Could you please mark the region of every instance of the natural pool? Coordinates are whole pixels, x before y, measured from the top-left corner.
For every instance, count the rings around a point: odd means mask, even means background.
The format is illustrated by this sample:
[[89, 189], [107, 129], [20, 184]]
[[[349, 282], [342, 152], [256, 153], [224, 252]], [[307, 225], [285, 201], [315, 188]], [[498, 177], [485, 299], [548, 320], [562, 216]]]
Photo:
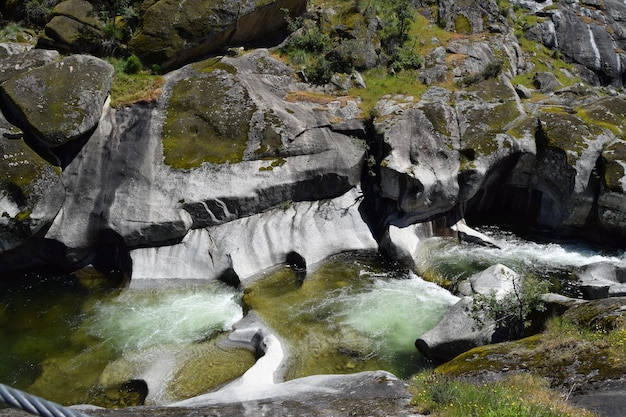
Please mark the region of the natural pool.
[[[236, 289], [215, 281], [195, 281], [149, 288], [118, 289], [103, 285], [86, 285], [74, 275], [50, 274], [30, 275], [19, 285], [3, 283], [0, 293], [0, 382], [63, 404], [90, 403], [108, 407], [116, 407], [140, 404], [164, 404], [201, 394], [243, 374], [255, 361], [254, 352], [223, 343], [233, 324], [251, 310], [265, 321], [285, 343], [289, 356], [285, 379], [325, 373], [347, 373], [383, 368], [405, 378], [428, 364], [414, 348], [414, 340], [435, 325], [456, 298], [447, 291], [407, 271], [388, 264], [378, 255], [369, 253], [349, 253], [336, 256], [310, 269], [306, 277], [286, 266], [264, 274]], [[452, 238], [431, 238], [420, 244], [421, 267], [427, 276], [442, 281], [455, 282], [498, 262], [522, 273], [567, 275], [573, 268], [596, 261], [625, 262], [624, 253], [574, 244], [530, 241], [495, 228], [484, 228], [499, 245], [500, 249], [461, 244]], [[150, 392], [145, 392], [141, 381], [150, 381]]]
[[[89, 290], [71, 275], [32, 276], [27, 286], [6, 286], [0, 298], [0, 379], [6, 384], [63, 404], [89, 403], [110, 407], [128, 406], [142, 403], [163, 404], [203, 393], [239, 376], [255, 362], [254, 353], [246, 349], [227, 346], [223, 342], [233, 324], [252, 308], [284, 341], [291, 357], [285, 379], [321, 373], [346, 373], [372, 369], [386, 369], [405, 377], [426, 364], [414, 347], [415, 338], [435, 325], [456, 298], [444, 290], [405, 271], [386, 268], [380, 255], [351, 253], [333, 257], [303, 279], [290, 268], [283, 267], [245, 284], [242, 289], [235, 289], [216, 281], [178, 283], [154, 288], [107, 289]], [[150, 381], [151, 392], [144, 393], [140, 380]]]

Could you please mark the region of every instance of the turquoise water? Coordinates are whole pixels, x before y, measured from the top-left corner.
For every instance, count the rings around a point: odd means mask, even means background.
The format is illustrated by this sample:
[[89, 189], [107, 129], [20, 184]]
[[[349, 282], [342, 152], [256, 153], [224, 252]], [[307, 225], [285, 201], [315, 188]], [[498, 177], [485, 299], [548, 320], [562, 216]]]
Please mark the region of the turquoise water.
[[[102, 374], [121, 358], [154, 354], [154, 349], [161, 349], [163, 357], [181, 356], [183, 347], [206, 341], [230, 329], [233, 323], [243, 316], [239, 292], [218, 282], [204, 284], [135, 290], [131, 289], [92, 292], [86, 289], [70, 275], [42, 277], [44, 283], [11, 288], [3, 292], [0, 303], [0, 381], [6, 384], [63, 404], [90, 403], [107, 406], [135, 405], [102, 381]], [[133, 380], [136, 375], [121, 375], [113, 377], [123, 381]], [[122, 372], [142, 372], [136, 366]]]
[[[447, 291], [410, 273], [385, 264], [378, 255], [344, 254], [328, 261], [302, 279], [286, 267], [246, 285], [243, 292], [216, 282], [148, 288], [119, 289], [106, 286], [89, 286], [73, 275], [32, 275], [23, 277], [20, 285], [3, 283], [0, 289], [0, 382], [63, 404], [88, 403], [111, 407], [142, 404], [141, 392], [131, 392], [123, 381], [152, 378], [160, 383], [160, 391], [153, 403], [162, 403], [199, 394], [240, 375], [250, 366], [254, 358], [251, 352], [225, 351], [220, 341], [249, 308], [264, 318], [289, 345], [292, 357], [286, 377], [291, 378], [321, 373], [344, 373], [383, 368], [403, 378], [428, 365], [414, 347], [414, 341], [437, 323], [456, 298]], [[556, 273], [566, 276], [576, 267], [598, 261], [625, 262], [625, 253], [570, 243], [538, 243], [487, 227], [483, 232], [491, 235], [501, 248], [497, 249], [460, 244], [455, 239], [437, 238], [425, 240], [420, 245], [423, 271], [454, 283], [495, 263], [502, 263], [521, 273], [532, 273], [544, 278]]]

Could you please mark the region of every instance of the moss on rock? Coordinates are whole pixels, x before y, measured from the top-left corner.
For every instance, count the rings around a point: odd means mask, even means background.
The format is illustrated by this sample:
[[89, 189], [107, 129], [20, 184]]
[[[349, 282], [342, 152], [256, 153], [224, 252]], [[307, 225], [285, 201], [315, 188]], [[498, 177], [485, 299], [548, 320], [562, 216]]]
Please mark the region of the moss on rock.
[[604, 166], [603, 175], [603, 183], [606, 189], [613, 192], [622, 193], [626, 192], [626, 142], [622, 141], [617, 141], [607, 146], [603, 153]]
[[566, 152], [568, 164], [575, 165], [576, 161], [589, 146], [589, 142], [603, 133], [597, 126], [590, 125], [576, 115], [568, 113], [562, 110], [552, 111], [544, 110], [538, 114], [539, 121], [537, 139], [537, 146], [542, 148], [549, 147], [559, 148]]
[[532, 372], [548, 378], [553, 386], [570, 386], [573, 381], [580, 384], [622, 377], [626, 372], [626, 344], [623, 339], [626, 332], [626, 321], [623, 308], [624, 299], [597, 300], [574, 306], [564, 314], [563, 318], [558, 318], [548, 323], [548, 329], [540, 334], [516, 341], [484, 346], [473, 349], [438, 367], [436, 372], [452, 376], [475, 376], [485, 372], [498, 373], [523, 370]]
[[255, 110], [245, 86], [237, 78], [232, 76], [237, 71], [234, 67], [221, 63], [210, 62], [194, 65], [195, 70], [202, 71], [176, 82], [171, 88], [171, 96], [167, 104], [166, 118], [163, 130], [163, 140], [165, 163], [174, 168], [188, 169], [198, 167], [204, 162], [219, 164], [241, 162], [247, 145], [251, 118]]
[[64, 190], [61, 184], [60, 171], [52, 166], [38, 155], [21, 140], [8, 140], [0, 137], [0, 252], [14, 248], [23, 243], [45, 225], [51, 223], [54, 217], [59, 210], [64, 200]]
[[46, 147], [57, 147], [82, 136], [95, 127], [99, 121], [104, 104], [113, 82], [114, 70], [111, 65], [100, 59], [85, 55], [72, 55], [60, 61], [46, 65], [15, 77], [2, 84], [0, 92], [5, 105], [9, 109], [15, 124], [37, 139]]

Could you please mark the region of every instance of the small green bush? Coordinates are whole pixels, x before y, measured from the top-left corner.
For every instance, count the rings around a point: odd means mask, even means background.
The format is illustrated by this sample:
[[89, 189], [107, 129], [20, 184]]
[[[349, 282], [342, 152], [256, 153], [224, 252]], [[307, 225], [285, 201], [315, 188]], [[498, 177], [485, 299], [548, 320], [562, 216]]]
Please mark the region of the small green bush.
[[422, 64], [421, 58], [417, 52], [413, 48], [407, 47], [402, 47], [397, 50], [390, 67], [395, 71], [406, 69], [419, 69]]
[[128, 59], [125, 65], [124, 70], [125, 73], [130, 75], [139, 73], [143, 68], [143, 66], [141, 62], [137, 56], [133, 54]]

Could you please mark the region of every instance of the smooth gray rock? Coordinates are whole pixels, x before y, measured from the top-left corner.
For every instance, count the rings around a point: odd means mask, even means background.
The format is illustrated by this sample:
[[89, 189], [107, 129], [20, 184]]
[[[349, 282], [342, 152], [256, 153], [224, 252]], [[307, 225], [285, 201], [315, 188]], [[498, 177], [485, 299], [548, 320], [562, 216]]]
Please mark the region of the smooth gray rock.
[[459, 285], [459, 292], [467, 297], [475, 294], [488, 295], [492, 293], [498, 298], [504, 297], [505, 295], [521, 288], [522, 281], [517, 273], [504, 265], [500, 264], [496, 264], [479, 273], [472, 276]]
[[533, 78], [533, 82], [535, 86], [539, 90], [544, 93], [548, 93], [553, 92], [561, 86], [555, 75], [549, 72], [543, 72], [539, 73], [536, 73]]
[[606, 298], [610, 296], [624, 296], [626, 293], [626, 265], [607, 262], [599, 262], [586, 265], [579, 268], [574, 274], [583, 293], [587, 299], [595, 299]]
[[465, 296], [448, 310], [438, 325], [418, 338], [415, 343], [418, 350], [426, 357], [438, 363], [447, 362], [460, 354], [478, 346], [492, 343], [492, 338], [495, 331], [495, 322], [490, 322], [480, 327], [469, 313], [473, 304], [473, 298]]

